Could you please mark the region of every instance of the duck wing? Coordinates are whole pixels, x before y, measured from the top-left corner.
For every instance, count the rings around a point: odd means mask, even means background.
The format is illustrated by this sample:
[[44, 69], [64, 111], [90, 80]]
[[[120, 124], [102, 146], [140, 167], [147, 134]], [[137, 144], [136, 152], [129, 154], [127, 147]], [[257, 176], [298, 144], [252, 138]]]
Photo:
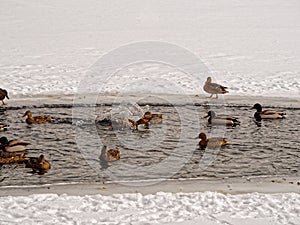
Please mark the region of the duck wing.
[[32, 144], [29, 142], [17, 139], [15, 139], [10, 141], [9, 141], [7, 145], [7, 147], [10, 147], [19, 146], [17, 145], [22, 146], [26, 146]]
[[282, 116], [285, 115], [286, 115], [286, 113], [278, 111], [272, 110], [265, 110], [261, 112], [261, 114], [266, 115], [278, 114]]
[[52, 118], [51, 117], [42, 115], [43, 116], [37, 116], [33, 117], [34, 119], [37, 123], [44, 122], [48, 122], [52, 121]]
[[226, 89], [228, 88], [221, 85], [214, 83], [206, 83], [204, 87], [204, 90], [208, 92], [209, 93], [219, 93], [221, 94], [229, 92]]

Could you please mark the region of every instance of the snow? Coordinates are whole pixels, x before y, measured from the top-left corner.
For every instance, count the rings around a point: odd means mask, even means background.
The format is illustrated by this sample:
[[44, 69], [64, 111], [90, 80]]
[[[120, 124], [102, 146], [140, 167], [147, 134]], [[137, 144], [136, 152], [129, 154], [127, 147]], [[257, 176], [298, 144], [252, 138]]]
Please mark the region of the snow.
[[[170, 43], [187, 50], [196, 55], [206, 66], [209, 72], [193, 79], [178, 68], [170, 67], [167, 62], [162, 62], [158, 60], [154, 63], [132, 61], [130, 65], [117, 69], [110, 80], [101, 81], [107, 84], [103, 92], [116, 93], [128, 90], [126, 84], [130, 86], [131, 91], [161, 92], [164, 87], [170, 93], [177, 93], [177, 85], [188, 94], [198, 94], [203, 92], [202, 87], [207, 76], [211, 75], [215, 81], [229, 87], [230, 95], [275, 96], [299, 98], [300, 94], [300, 53], [298, 0], [286, 1], [282, 0], [250, 1], [221, 0], [217, 1], [150, 1], [152, 2], [136, 1], [109, 2], [92, 0], [88, 2], [81, 0], [75, 2], [70, 0], [63, 1], [55, 0], [50, 2], [33, 0], [22, 2], [3, 0], [0, 6], [0, 28], [2, 32], [0, 38], [0, 63], [1, 87], [7, 89], [12, 96], [35, 95], [76, 94], [79, 84], [85, 80], [94, 64], [112, 51], [129, 44], [150, 40], [168, 44]], [[153, 80], [156, 86], [148, 85], [141, 86], [140, 78]], [[158, 57], [165, 52], [157, 52]], [[125, 54], [123, 58], [131, 57]]]
[[157, 192], [159, 193], [143, 195], [139, 193], [133, 194], [115, 194], [106, 196], [98, 194], [96, 195], [74, 196], [64, 194], [60, 195], [54, 194], [36, 194], [28, 196], [18, 197], [6, 196], [8, 197], [1, 197], [0, 206], [0, 217], [1, 224], [21, 223], [28, 224], [140, 224], [230, 224], [299, 224], [300, 220], [300, 195], [295, 193], [275, 194], [264, 194], [254, 193], [238, 195], [234, 195], [211, 192], [177, 193]]

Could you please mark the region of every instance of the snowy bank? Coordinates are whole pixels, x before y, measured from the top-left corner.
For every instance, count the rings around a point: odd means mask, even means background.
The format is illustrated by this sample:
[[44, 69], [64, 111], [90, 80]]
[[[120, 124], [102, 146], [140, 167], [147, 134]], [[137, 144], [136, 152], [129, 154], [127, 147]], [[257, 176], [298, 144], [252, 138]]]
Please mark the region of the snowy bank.
[[30, 224], [142, 224], [248, 224], [299, 224], [300, 220], [300, 195], [295, 193], [277, 194], [265, 194], [253, 193], [238, 195], [223, 194], [214, 192], [174, 193], [159, 192], [155, 194], [143, 195], [139, 193], [135, 194], [116, 194], [108, 196], [98, 195], [73, 196], [65, 194], [61, 195], [53, 194], [36, 194], [24, 197], [1, 197], [0, 206], [0, 217], [1, 224], [15, 224], [19, 223]]

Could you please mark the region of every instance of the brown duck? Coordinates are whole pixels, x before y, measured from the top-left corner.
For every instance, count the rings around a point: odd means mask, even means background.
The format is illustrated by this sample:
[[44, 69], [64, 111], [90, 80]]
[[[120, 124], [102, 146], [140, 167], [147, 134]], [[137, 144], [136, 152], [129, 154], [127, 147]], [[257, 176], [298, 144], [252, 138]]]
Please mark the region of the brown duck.
[[105, 144], [101, 150], [101, 153], [99, 157], [99, 158], [101, 161], [110, 162], [115, 161], [120, 159], [122, 153], [121, 152], [118, 148], [117, 146], [115, 149], [110, 149], [108, 150], [106, 145]]
[[162, 119], [162, 114], [152, 114], [152, 113], [148, 111], [143, 116], [143, 117], [136, 121], [129, 119], [128, 120], [135, 129], [138, 130], [138, 126], [142, 124], [143, 124], [147, 127], [149, 127], [151, 120], [151, 123], [158, 123], [162, 122], [163, 118]]
[[2, 101], [2, 105], [6, 105], [6, 103], [4, 101], [5, 98], [9, 99], [8, 94], [8, 93], [5, 89], [1, 89], [0, 87], [0, 100]]
[[51, 164], [45, 159], [44, 155], [40, 155], [39, 157], [28, 157], [25, 162], [26, 169], [27, 168], [32, 168], [34, 172], [38, 172], [43, 173], [47, 172], [50, 168], [51, 170]]
[[215, 93], [216, 97], [217, 98], [218, 98], [218, 94], [223, 94], [228, 93], [227, 88], [228, 87], [225, 87], [216, 83], [212, 83], [212, 81], [211, 77], [208, 77], [206, 82], [205, 83], [203, 87], [204, 91], [205, 91], [210, 94], [212, 95], [208, 98], [212, 98], [212, 97]]
[[213, 147], [218, 147], [223, 146], [229, 144], [229, 143], [225, 138], [213, 137], [208, 139], [205, 133], [201, 133], [200, 132], [199, 137], [201, 140], [200, 139], [199, 145], [201, 149], [205, 149], [207, 145], [208, 146]]
[[43, 115], [41, 116], [32, 116], [32, 112], [30, 111], [26, 111], [24, 115], [23, 116], [23, 117], [27, 116], [26, 121], [26, 123], [30, 124], [34, 124], [45, 123], [50, 122], [54, 119], [48, 116]]

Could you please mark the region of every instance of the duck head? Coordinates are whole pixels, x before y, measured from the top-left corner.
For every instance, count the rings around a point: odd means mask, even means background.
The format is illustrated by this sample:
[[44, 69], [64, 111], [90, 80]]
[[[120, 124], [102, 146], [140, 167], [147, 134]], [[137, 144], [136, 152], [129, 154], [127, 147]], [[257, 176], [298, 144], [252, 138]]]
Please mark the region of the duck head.
[[0, 140], [0, 145], [6, 146], [8, 143], [9, 142], [7, 138], [5, 137], [1, 137]]
[[29, 111], [26, 111], [22, 117], [29, 116], [27, 117], [32, 117], [32, 115], [31, 111], [27, 110]]
[[199, 138], [202, 140], [207, 140], [207, 138], [206, 134], [202, 132], [202, 133], [199, 134]]
[[262, 112], [262, 106], [258, 103], [257, 103], [250, 109], [256, 109], [258, 113], [259, 112]]
[[207, 81], [205, 82], [210, 83], [212, 82], [212, 78], [211, 77], [207, 77]]

